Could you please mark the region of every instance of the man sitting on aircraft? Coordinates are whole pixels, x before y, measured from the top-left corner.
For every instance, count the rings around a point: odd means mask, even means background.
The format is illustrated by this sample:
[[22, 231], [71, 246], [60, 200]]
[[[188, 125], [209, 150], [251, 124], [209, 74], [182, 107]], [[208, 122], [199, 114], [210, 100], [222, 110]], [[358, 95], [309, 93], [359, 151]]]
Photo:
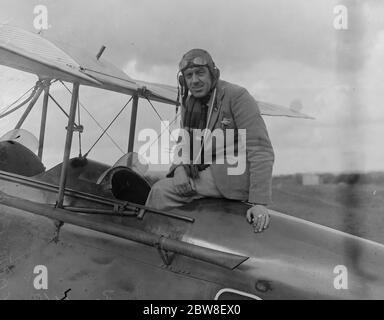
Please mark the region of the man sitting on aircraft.
[[[236, 133], [231, 143], [227, 137], [222, 141], [216, 137], [215, 149], [208, 146], [206, 136], [200, 139], [198, 157], [199, 159], [206, 155], [204, 148], [210, 148], [213, 153], [212, 159], [217, 161], [207, 163], [196, 161], [196, 149], [185, 157], [185, 147], [183, 158], [185, 160], [171, 166], [166, 178], [158, 181], [153, 186], [147, 200], [147, 206], [161, 210], [179, 206], [200, 198], [209, 197], [224, 198], [251, 202], [252, 206], [246, 213], [247, 221], [253, 225], [255, 232], [260, 232], [268, 227], [270, 219], [266, 206], [271, 200], [271, 178], [274, 159], [274, 154], [264, 121], [261, 116], [257, 103], [246, 89], [219, 79], [219, 71], [209, 53], [201, 49], [192, 49], [183, 56], [179, 66], [179, 83], [182, 95], [182, 128], [190, 134], [197, 129], [209, 129], [208, 133], [218, 131], [225, 132], [232, 130]], [[240, 157], [241, 150], [237, 145], [239, 138], [238, 133], [239, 129], [246, 129], [245, 147], [242, 154], [245, 162], [243, 173], [229, 174], [231, 165], [228, 161], [219, 161], [217, 151], [221, 148], [224, 155], [228, 154], [229, 149], [238, 151]], [[195, 144], [195, 138], [191, 138], [188, 150]]]

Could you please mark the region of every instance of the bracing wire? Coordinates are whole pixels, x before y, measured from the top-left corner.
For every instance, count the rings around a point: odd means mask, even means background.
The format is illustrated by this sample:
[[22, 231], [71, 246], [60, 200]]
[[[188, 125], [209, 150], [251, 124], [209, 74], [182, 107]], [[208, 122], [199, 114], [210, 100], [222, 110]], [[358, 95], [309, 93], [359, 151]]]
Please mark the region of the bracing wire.
[[[39, 80], [34, 87], [32, 92], [29, 96], [28, 98], [27, 98], [11, 110], [7, 111], [9, 109], [7, 106], [7, 110], [1, 113], [0, 118], [6, 117], [8, 115], [14, 112], [23, 106], [31, 100], [35, 95], [37, 91], [40, 84]], [[12, 106], [14, 103], [10, 105]], [[19, 98], [18, 100], [20, 100]]]
[[[169, 124], [165, 129], [160, 132], [155, 140], [149, 145], [147, 149], [148, 149], [155, 143], [159, 140], [164, 133], [164, 132], [168, 130], [171, 136], [172, 134], [172, 133], [169, 128], [170, 128], [172, 124], [176, 121], [180, 114], [176, 113], [175, 117]], [[147, 100], [150, 104], [152, 108], [155, 112], [159, 118], [160, 120], [164, 122], [164, 121], [153, 105], [150, 100], [146, 97]], [[146, 152], [144, 150], [141, 154], [141, 155]]]
[[[5, 108], [2, 109], [6, 109], [1, 112], [0, 117], [0, 119], [14, 112], [19, 109], [34, 98], [38, 89], [42, 87], [43, 86], [49, 86], [58, 80], [55, 80], [46, 84], [46, 81], [42, 80], [39, 79], [33, 87], [27, 91], [10, 105]], [[16, 103], [22, 99], [25, 95], [31, 91], [32, 89], [32, 93], [23, 101], [12, 109], [10, 111], [9, 108], [11, 107]]]
[[[79, 105], [81, 106], [90, 117], [103, 132], [105, 130], [102, 125], [98, 122], [88, 110], [81, 102], [82, 101], [78, 100]], [[106, 134], [107, 136], [116, 147], [120, 150], [122, 154], [126, 154], [125, 153], [123, 150], [114, 140], [107, 132]], [[72, 93], [70, 89], [66, 86], [64, 82], [60, 81], [61, 83], [69, 93]]]
[[[68, 119], [69, 117], [68, 113], [64, 110], [54, 97], [49, 93], [48, 95], [51, 99], [56, 105], [64, 114]], [[75, 124], [74, 122], [75, 126], [77, 126], [76, 121]]]
[[9, 105], [5, 107], [3, 107], [1, 113], [0, 111], [0, 116], [1, 116], [9, 110], [12, 106], [18, 102], [27, 94], [34, 89], [36, 85], [32, 87], [24, 93], [17, 99]]
[[103, 136], [106, 132], [111, 126], [114, 122], [120, 115], [122, 112], [130, 102], [133, 98], [133, 96], [131, 96], [131, 97], [128, 101], [121, 109], [114, 118], [104, 131], [102, 133], [100, 136], [86, 153], [84, 156], [86, 158], [87, 156], [94, 147]]
[[[161, 121], [164, 122], [163, 118], [160, 115], [149, 99], [146, 96], [147, 101], [148, 101], [152, 108], [155, 112]], [[172, 137], [172, 133], [169, 129], [169, 128], [174, 121], [176, 121], [176, 120], [178, 116], [177, 113], [173, 121], [167, 126], [165, 130], [163, 130], [163, 132], [167, 129]], [[157, 140], [161, 137], [162, 133], [160, 133], [160, 135]]]

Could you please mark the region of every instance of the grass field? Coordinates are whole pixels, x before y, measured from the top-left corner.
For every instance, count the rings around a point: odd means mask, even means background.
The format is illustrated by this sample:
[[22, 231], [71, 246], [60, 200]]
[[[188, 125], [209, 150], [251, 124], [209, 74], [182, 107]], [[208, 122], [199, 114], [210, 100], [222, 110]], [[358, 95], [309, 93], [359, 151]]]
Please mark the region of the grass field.
[[273, 185], [273, 203], [270, 208], [290, 215], [346, 232], [368, 239], [379, 242], [384, 244], [384, 185], [374, 184], [357, 184], [353, 185], [341, 184], [322, 184], [314, 186], [305, 186], [294, 183], [285, 183], [275, 179]]

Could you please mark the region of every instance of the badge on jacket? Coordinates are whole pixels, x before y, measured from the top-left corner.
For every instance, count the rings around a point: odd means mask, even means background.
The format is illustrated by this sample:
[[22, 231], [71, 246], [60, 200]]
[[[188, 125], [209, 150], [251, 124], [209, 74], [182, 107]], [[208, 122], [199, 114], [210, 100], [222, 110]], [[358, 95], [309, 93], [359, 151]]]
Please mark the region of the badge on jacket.
[[226, 118], [224, 116], [221, 122], [223, 128], [224, 127], [229, 126], [232, 122], [233, 121], [229, 118]]

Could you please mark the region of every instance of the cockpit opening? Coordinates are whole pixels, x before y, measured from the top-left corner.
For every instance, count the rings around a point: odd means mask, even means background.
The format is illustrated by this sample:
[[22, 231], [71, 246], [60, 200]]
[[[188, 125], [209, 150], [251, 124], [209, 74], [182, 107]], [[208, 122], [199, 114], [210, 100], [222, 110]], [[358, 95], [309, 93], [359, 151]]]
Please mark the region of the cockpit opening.
[[97, 182], [105, 190], [111, 191], [114, 197], [118, 199], [135, 203], [140, 204], [145, 204], [147, 198], [150, 191], [151, 186], [149, 182], [145, 177], [141, 175], [129, 168], [124, 166], [116, 166], [118, 167], [113, 167], [105, 171], [100, 177]]

